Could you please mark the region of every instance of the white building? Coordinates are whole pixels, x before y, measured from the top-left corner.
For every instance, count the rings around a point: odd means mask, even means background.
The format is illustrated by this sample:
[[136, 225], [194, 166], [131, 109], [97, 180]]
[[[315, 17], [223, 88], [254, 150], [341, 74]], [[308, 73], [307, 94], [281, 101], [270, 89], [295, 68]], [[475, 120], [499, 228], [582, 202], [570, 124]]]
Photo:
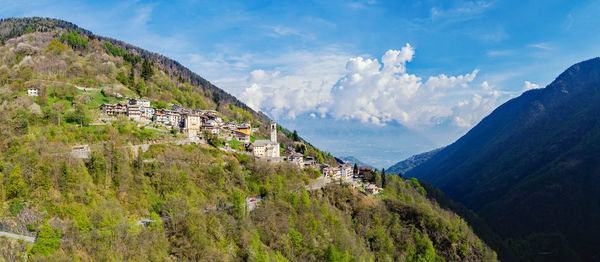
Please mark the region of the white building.
[[280, 158], [280, 147], [277, 141], [277, 134], [276, 125], [273, 121], [271, 124], [271, 140], [257, 140], [253, 143], [252, 148], [253, 153], [255, 157], [264, 158]]
[[298, 153], [294, 153], [288, 156], [288, 161], [293, 163], [297, 165], [298, 167], [303, 168], [304, 166], [304, 157], [302, 154]]
[[90, 159], [91, 157], [91, 151], [89, 145], [79, 145], [77, 146], [73, 146], [70, 153], [71, 157], [79, 159]]
[[182, 132], [190, 137], [198, 136], [197, 135], [201, 126], [201, 122], [200, 115], [196, 113], [187, 113], [182, 116], [183, 119], [183, 123]]
[[264, 158], [280, 158], [280, 154], [279, 143], [268, 140], [257, 140], [253, 143], [252, 148], [252, 150], [255, 157]]
[[234, 134], [236, 139], [241, 142], [246, 143], [250, 143], [250, 136], [248, 134], [241, 132], [239, 132], [235, 131]]
[[141, 109], [139, 105], [134, 105], [128, 104], [127, 107], [127, 116], [132, 119], [137, 120], [139, 120], [141, 116]]
[[331, 179], [340, 179], [341, 177], [341, 171], [340, 167], [336, 167], [324, 166], [321, 169], [321, 173], [326, 177], [330, 178]]
[[146, 118], [151, 119], [153, 116], [155, 112], [155, 109], [151, 107], [141, 107], [141, 116]]
[[208, 120], [203, 123], [202, 128], [205, 131], [207, 131], [213, 134], [218, 134], [219, 132], [219, 130], [217, 122], [214, 120]]
[[39, 89], [37, 88], [28, 88], [28, 96], [39, 96]]
[[167, 111], [165, 111], [170, 124], [173, 127], [179, 127], [181, 122], [181, 114], [175, 111], [169, 110]]
[[275, 122], [271, 122], [270, 131], [270, 140], [276, 143], [277, 143], [277, 131], [276, 124]]
[[376, 185], [372, 184], [368, 184], [365, 188], [365, 191], [371, 194], [377, 194], [379, 193], [379, 189]]
[[340, 166], [341, 170], [341, 175], [342, 179], [351, 179], [353, 176], [353, 166], [350, 164], [344, 164]]
[[136, 105], [142, 107], [150, 107], [150, 102], [149, 100], [141, 99], [128, 99], [128, 104], [131, 105]]

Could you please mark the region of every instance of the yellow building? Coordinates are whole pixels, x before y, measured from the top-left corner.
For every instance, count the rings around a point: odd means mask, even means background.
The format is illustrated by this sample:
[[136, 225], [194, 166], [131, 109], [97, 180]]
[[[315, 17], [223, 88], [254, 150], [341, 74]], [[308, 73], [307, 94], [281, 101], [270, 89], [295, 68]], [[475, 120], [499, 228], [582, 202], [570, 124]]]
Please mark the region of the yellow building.
[[251, 135], [251, 125], [249, 124], [243, 124], [237, 127], [237, 132], [239, 132], [249, 135]]

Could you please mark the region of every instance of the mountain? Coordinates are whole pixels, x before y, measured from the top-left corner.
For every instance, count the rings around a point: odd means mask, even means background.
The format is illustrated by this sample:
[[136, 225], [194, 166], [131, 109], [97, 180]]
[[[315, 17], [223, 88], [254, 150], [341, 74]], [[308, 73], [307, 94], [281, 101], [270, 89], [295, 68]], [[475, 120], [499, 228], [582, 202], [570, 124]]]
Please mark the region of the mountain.
[[373, 167], [363, 162], [355, 157], [351, 156], [344, 156], [338, 158], [343, 161], [343, 162], [347, 164], [351, 164], [353, 165], [355, 164], [359, 166], [364, 166], [368, 167], [373, 168]]
[[185, 81], [194, 86], [199, 86], [203, 91], [207, 91], [212, 93], [211, 99], [222, 100], [225, 102], [230, 102], [236, 106], [241, 108], [256, 115], [259, 114], [230, 94], [219, 88], [182, 65], [176, 61], [159, 54], [154, 53], [118, 40], [103, 36], [97, 35], [72, 23], [65, 21], [56, 19], [36, 17], [28, 18], [10, 18], [0, 19], [0, 40], [3, 44], [7, 40], [29, 32], [49, 32], [58, 29], [70, 31], [75, 30], [78, 34], [102, 41], [109, 42], [135, 55], [152, 60], [164, 71], [177, 78], [181, 82]]
[[[258, 128], [252, 135], [256, 140], [267, 137], [268, 118], [249, 109], [218, 88], [182, 74], [173, 61], [118, 41], [95, 35], [68, 22], [53, 19], [24, 18], [0, 20], [0, 200], [0, 260], [67, 261], [439, 261], [496, 261], [496, 253], [476, 236], [462, 218], [427, 199], [425, 189], [416, 181], [390, 176], [381, 195], [373, 195], [346, 185], [333, 182], [313, 190], [306, 187], [322, 174], [314, 168], [301, 168], [290, 162], [269, 162], [254, 158], [234, 139], [229, 140], [231, 150], [222, 148], [224, 140], [208, 132], [201, 134], [209, 143], [193, 143], [176, 128], [166, 129], [159, 124], [129, 119], [140, 107], [127, 106], [129, 116], [103, 114], [99, 109], [99, 105], [129, 102], [124, 97], [148, 100], [152, 108], [172, 108], [176, 105], [195, 110], [195, 114], [229, 124], [247, 122]], [[292, 132], [278, 126], [278, 140], [282, 149], [293, 146], [322, 163], [336, 164], [333, 156], [314, 147], [303, 139], [294, 142]], [[230, 134], [226, 128], [210, 129], [225, 135]], [[178, 113], [166, 111], [171, 116], [176, 117]]]
[[[409, 171], [405, 176], [418, 178], [433, 184], [454, 200], [460, 202], [486, 220], [493, 230], [503, 238], [507, 249], [517, 257], [513, 259], [532, 261], [596, 261], [600, 259], [599, 241], [597, 237], [600, 233], [600, 152], [600, 57], [573, 65], [561, 74], [546, 88], [530, 90], [500, 106], [462, 137], [436, 154], [431, 159]], [[511, 254], [500, 252], [501, 258], [509, 258]]]
[[430, 151], [412, 156], [389, 167], [386, 171], [390, 174], [404, 174], [410, 170], [432, 158], [436, 154], [444, 148], [439, 148]]

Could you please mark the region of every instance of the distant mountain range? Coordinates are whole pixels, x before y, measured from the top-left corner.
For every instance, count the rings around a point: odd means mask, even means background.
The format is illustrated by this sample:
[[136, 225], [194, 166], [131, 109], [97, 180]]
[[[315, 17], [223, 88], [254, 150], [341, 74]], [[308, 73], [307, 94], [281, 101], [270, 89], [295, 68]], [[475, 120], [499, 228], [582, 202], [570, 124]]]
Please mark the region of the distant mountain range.
[[391, 174], [404, 174], [410, 170], [432, 158], [436, 154], [444, 148], [439, 148], [423, 153], [414, 155], [389, 167], [386, 171], [386, 173]]
[[364, 166], [372, 168], [374, 167], [370, 165], [363, 162], [355, 157], [351, 156], [344, 156], [342, 157], [337, 158], [341, 160], [345, 163], [348, 163], [354, 165], [355, 163], [359, 166]]
[[496, 247], [502, 260], [539, 261], [596, 261], [600, 260], [600, 176], [600, 57], [573, 65], [561, 74], [547, 88], [530, 90], [500, 106], [465, 135], [436, 154], [429, 160], [409, 171], [406, 175], [430, 182], [455, 201], [459, 201], [485, 219], [492, 229], [504, 239], [502, 248]]

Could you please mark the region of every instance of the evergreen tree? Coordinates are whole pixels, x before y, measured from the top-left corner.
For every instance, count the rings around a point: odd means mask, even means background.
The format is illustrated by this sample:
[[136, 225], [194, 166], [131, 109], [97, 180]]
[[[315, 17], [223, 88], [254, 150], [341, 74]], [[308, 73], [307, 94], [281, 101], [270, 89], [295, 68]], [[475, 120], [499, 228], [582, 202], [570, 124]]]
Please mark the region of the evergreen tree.
[[132, 65], [129, 77], [129, 85], [133, 87], [135, 84], [135, 73], [134, 66], [132, 63]]
[[381, 177], [382, 184], [382, 188], [385, 188], [387, 181], [386, 183], [387, 178], [386, 180], [385, 168], [382, 168]]
[[292, 135], [293, 141], [299, 141], [299, 137], [297, 132], [295, 129], [293, 132], [293, 137]]
[[356, 163], [355, 162], [353, 169], [353, 175], [356, 176], [358, 175], [358, 167]]
[[52, 254], [55, 250], [59, 248], [60, 244], [61, 233], [59, 229], [53, 230], [51, 226], [46, 221], [39, 231], [37, 236], [37, 240], [31, 250], [31, 253], [46, 256]]
[[141, 96], [145, 96], [147, 92], [147, 88], [144, 82], [145, 81], [141, 81], [137, 83], [135, 87], [137, 93]]
[[217, 111], [220, 105], [220, 97], [218, 93], [214, 92], [213, 95], [213, 101], [214, 101], [216, 105], [216, 109]]
[[11, 199], [20, 197], [24, 195], [25, 193], [25, 183], [22, 177], [22, 172], [20, 166], [21, 165], [16, 165], [13, 169], [8, 179], [6, 190], [7, 199]]
[[0, 169], [0, 201], [4, 202], [5, 198], [4, 200], [5, 192], [5, 188], [3, 184], [4, 178], [4, 177], [1, 171], [2, 171], [1, 166]]
[[152, 65], [151, 61], [149, 59], [145, 58], [142, 64], [141, 73], [142, 78], [147, 81], [151, 78], [154, 72], [153, 73]]

